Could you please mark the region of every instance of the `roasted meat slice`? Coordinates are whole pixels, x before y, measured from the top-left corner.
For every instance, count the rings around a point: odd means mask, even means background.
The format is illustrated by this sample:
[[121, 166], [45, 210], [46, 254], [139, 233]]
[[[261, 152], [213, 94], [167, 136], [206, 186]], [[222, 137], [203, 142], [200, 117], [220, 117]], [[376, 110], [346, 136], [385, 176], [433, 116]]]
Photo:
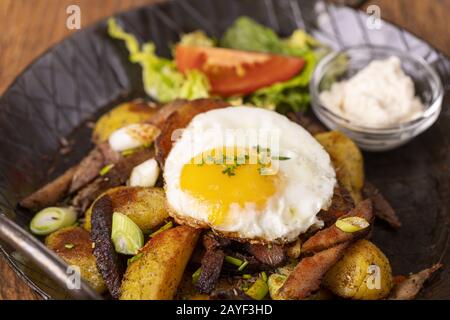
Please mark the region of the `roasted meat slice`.
[[172, 147], [172, 143], [176, 137], [176, 130], [179, 129], [185, 128], [194, 117], [199, 114], [207, 111], [228, 106], [229, 104], [221, 100], [205, 99], [199, 99], [191, 101], [183, 101], [182, 105], [177, 105], [174, 112], [171, 113], [167, 118], [165, 123], [161, 128], [161, 132], [155, 143], [157, 152], [156, 153], [156, 157], [159, 163], [163, 166], [164, 162]]
[[[361, 230], [360, 232], [348, 233], [341, 230], [334, 224], [329, 227], [319, 231], [308, 239], [302, 246], [302, 253], [309, 253], [321, 251], [341, 243], [355, 240], [367, 234], [369, 228]], [[366, 199], [360, 203], [346, 215], [345, 214], [342, 218], [355, 216], [363, 218], [370, 223], [373, 221], [372, 204], [370, 199]]]
[[198, 291], [205, 293], [210, 293], [215, 287], [219, 279], [222, 268], [225, 255], [222, 249], [226, 247], [230, 244], [230, 240], [216, 236], [211, 231], [203, 236], [203, 245], [206, 250], [201, 260], [201, 272], [198, 280], [195, 285]]
[[76, 166], [69, 169], [61, 175], [54, 180], [50, 182], [36, 191], [32, 194], [25, 198], [20, 202], [20, 206], [32, 210], [37, 211], [43, 208], [53, 205], [66, 196], [67, 196], [73, 176], [76, 171]]
[[96, 258], [97, 267], [105, 282], [110, 293], [113, 298], [118, 299], [120, 295], [120, 288], [122, 279], [125, 269], [125, 265], [115, 250], [114, 245], [111, 239], [113, 207], [110, 199], [108, 196], [104, 196], [96, 202], [93, 208], [91, 220], [92, 225], [91, 238], [94, 244], [94, 248], [93, 253]]
[[75, 192], [86, 185], [98, 176], [100, 171], [104, 166], [117, 163], [121, 157], [119, 153], [111, 149], [111, 148], [108, 142], [105, 142], [100, 144], [91, 151], [78, 165], [72, 179], [69, 191], [71, 193]]
[[330, 207], [326, 211], [322, 210], [318, 215], [320, 219], [324, 222], [325, 226], [329, 226], [335, 222], [338, 218], [346, 214], [354, 208], [354, 202], [348, 190], [344, 187], [339, 185], [339, 186], [335, 187]]
[[211, 250], [207, 250], [204, 255], [201, 262], [201, 272], [198, 280], [195, 285], [198, 291], [205, 293], [210, 293], [214, 289], [217, 282], [219, 278], [222, 268], [224, 257], [224, 252], [220, 249], [213, 249]]
[[291, 112], [287, 114], [287, 115], [290, 120], [298, 124], [307, 130], [310, 134], [314, 135], [327, 131], [325, 127], [312, 115], [308, 115], [304, 113], [297, 113]]
[[78, 192], [72, 200], [72, 204], [83, 212], [87, 209], [94, 200], [104, 192], [109, 189], [123, 184], [127, 181], [134, 167], [153, 157], [154, 155], [154, 151], [150, 149], [145, 148], [135, 152], [127, 157], [122, 158], [108, 173], [103, 176], [99, 177]]
[[346, 242], [317, 253], [310, 257], [303, 258], [288, 277], [279, 292], [280, 296], [284, 299], [303, 299], [307, 297], [315, 291], [319, 289], [321, 281], [326, 273], [343, 255], [349, 244], [350, 243]]
[[282, 265], [286, 260], [286, 255], [284, 251], [282, 246], [274, 244], [270, 245], [260, 244], [256, 244], [246, 243], [244, 246], [246, 252], [254, 256], [260, 262], [274, 268]]
[[428, 280], [431, 275], [442, 267], [442, 264], [438, 263], [431, 267], [423, 270], [406, 278], [405, 280], [394, 286], [388, 299], [391, 300], [410, 300], [414, 299], [422, 288], [426, 280]]
[[401, 228], [401, 222], [396, 213], [392, 207], [389, 203], [374, 185], [366, 181], [364, 187], [363, 191], [364, 197], [372, 199], [374, 215], [378, 218], [387, 222], [391, 227], [396, 228]]

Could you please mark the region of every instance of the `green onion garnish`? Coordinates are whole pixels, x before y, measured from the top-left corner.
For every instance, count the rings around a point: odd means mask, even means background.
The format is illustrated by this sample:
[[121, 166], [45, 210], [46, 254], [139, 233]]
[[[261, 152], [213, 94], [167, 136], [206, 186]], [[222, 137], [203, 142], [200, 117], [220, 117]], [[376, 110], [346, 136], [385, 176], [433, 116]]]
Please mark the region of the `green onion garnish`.
[[114, 166], [114, 164], [109, 164], [105, 166], [99, 171], [99, 175], [102, 176], [106, 175]]
[[124, 157], [126, 157], [136, 152], [137, 149], [135, 148], [133, 149], [128, 149], [121, 152], [121, 155]]
[[242, 275], [243, 279], [251, 279], [252, 277], [252, 275], [250, 274], [244, 274]]
[[267, 294], [269, 290], [267, 283], [262, 279], [258, 278], [252, 285], [249, 289], [245, 291], [245, 294], [255, 300], [262, 300]]
[[261, 272], [261, 277], [263, 281], [267, 282], [268, 278], [266, 272], [262, 271], [264, 272]]
[[111, 238], [115, 246], [116, 252], [129, 255], [136, 255], [139, 249], [143, 247], [144, 243], [144, 237], [142, 232], [140, 228], [129, 218], [125, 215], [114, 211], [112, 222], [112, 231]]
[[143, 253], [140, 253], [136, 254], [136, 255], [132, 257], [127, 260], [127, 266], [134, 262], [138, 260], [142, 257]]
[[239, 266], [238, 271], [241, 271], [245, 269], [245, 267], [250, 263], [247, 261], [245, 261]]
[[173, 222], [171, 221], [167, 223], [166, 224], [156, 231], [150, 234], [149, 237], [152, 238], [158, 234], [164, 231], [173, 227]]
[[237, 258], [230, 256], [225, 256], [225, 261], [238, 267], [239, 267], [245, 262]]
[[63, 246], [67, 249], [72, 249], [76, 246], [72, 243], [67, 243]]
[[76, 221], [77, 217], [77, 214], [74, 208], [70, 207], [48, 207], [38, 212], [32, 219], [30, 224], [30, 228], [33, 233], [37, 235], [47, 235], [59, 229], [73, 225]]
[[202, 270], [201, 267], [197, 269], [192, 275], [192, 283], [195, 284], [198, 280], [200, 276]]

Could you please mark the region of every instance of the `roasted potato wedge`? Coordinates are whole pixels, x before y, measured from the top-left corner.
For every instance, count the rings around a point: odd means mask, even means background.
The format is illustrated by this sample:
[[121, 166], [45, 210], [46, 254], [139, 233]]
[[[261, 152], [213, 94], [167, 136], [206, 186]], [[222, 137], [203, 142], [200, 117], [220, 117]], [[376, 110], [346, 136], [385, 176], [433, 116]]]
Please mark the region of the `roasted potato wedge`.
[[[169, 216], [165, 203], [165, 194], [163, 188], [137, 187], [122, 186], [110, 189], [100, 196], [108, 194], [112, 202], [114, 210], [128, 216], [132, 220], [139, 226], [145, 234], [165, 221]], [[91, 218], [93, 203], [90, 208], [86, 211], [84, 226], [86, 230], [91, 230]]]
[[338, 182], [349, 191], [355, 203], [362, 201], [362, 190], [364, 183], [364, 168], [362, 155], [358, 147], [352, 140], [342, 133], [338, 131], [332, 131], [318, 134], [314, 136], [329, 154], [332, 162], [335, 169]]
[[89, 232], [80, 227], [67, 227], [54, 232], [46, 237], [45, 242], [46, 246], [53, 251], [65, 261], [68, 265], [77, 265], [80, 269], [82, 278], [88, 282], [97, 292], [102, 293], [106, 288], [105, 284], [96, 266], [96, 260], [93, 253], [92, 243]]
[[173, 299], [181, 280], [187, 264], [190, 258], [199, 236], [201, 230], [186, 226], [179, 226], [160, 233], [151, 239], [141, 250], [142, 256], [129, 265], [123, 279], [121, 289], [121, 300], [164, 300]]
[[362, 300], [373, 300], [385, 298], [390, 292], [393, 285], [391, 267], [389, 261], [379, 248], [369, 241], [365, 240], [359, 240], [348, 248], [343, 258], [328, 271], [324, 279], [323, 284], [335, 294], [344, 298], [348, 298]]
[[117, 130], [130, 124], [143, 122], [149, 120], [155, 114], [157, 109], [151, 105], [142, 101], [137, 100], [129, 102], [122, 103], [103, 115], [96, 123], [93, 132], [92, 139], [94, 143], [98, 144], [107, 140], [112, 133]]

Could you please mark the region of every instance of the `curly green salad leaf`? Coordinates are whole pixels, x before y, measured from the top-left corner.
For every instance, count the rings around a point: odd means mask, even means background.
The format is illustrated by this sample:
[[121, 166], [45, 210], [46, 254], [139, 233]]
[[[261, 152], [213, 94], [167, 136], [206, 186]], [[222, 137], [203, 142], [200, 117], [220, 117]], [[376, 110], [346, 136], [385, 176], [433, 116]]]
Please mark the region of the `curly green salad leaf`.
[[308, 107], [310, 100], [308, 87], [311, 76], [319, 57], [315, 54], [314, 49], [322, 46], [318, 41], [301, 29], [295, 30], [289, 38], [285, 39], [280, 39], [273, 30], [259, 24], [250, 18], [246, 17], [240, 17], [234, 23], [225, 33], [220, 42], [222, 46], [235, 49], [280, 54], [303, 57], [306, 63], [304, 69], [296, 76], [288, 81], [276, 83], [268, 87], [260, 89], [245, 99], [245, 102], [269, 109], [276, 109], [281, 112], [287, 112], [291, 110], [298, 112], [304, 110]]
[[197, 30], [192, 32], [184, 34], [181, 37], [179, 43], [185, 45], [193, 46], [208, 47], [212, 47], [216, 46], [216, 41], [213, 39], [208, 37], [204, 31], [200, 30]]
[[124, 31], [117, 23], [115, 19], [111, 18], [108, 21], [108, 34], [113, 38], [123, 40], [130, 54], [129, 58], [131, 62], [140, 64], [142, 68], [142, 75], [145, 91], [151, 97], [161, 102], [168, 102], [177, 98], [194, 99], [208, 97], [210, 88], [208, 80], [205, 75], [200, 72], [195, 70], [189, 71], [184, 75], [177, 70], [174, 61], [165, 58], [159, 57], [155, 54], [155, 48], [154, 44], [150, 42], [146, 43], [141, 46], [135, 36]]
[[304, 54], [303, 57], [305, 60], [305, 67], [298, 75], [288, 81], [276, 83], [268, 87], [260, 89], [251, 95], [246, 100], [247, 102], [259, 107], [263, 107], [272, 110], [276, 109], [280, 112], [285, 113], [289, 111], [293, 111], [297, 112], [306, 110], [310, 102], [310, 97], [308, 87], [311, 76], [317, 61], [314, 53], [311, 51]]

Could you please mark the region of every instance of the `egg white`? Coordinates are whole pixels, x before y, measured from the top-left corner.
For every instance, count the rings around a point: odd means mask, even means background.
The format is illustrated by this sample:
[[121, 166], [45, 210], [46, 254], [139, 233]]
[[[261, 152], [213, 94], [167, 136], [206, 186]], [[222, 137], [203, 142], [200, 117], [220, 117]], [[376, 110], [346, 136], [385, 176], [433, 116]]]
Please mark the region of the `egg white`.
[[[318, 142], [304, 129], [284, 116], [275, 112], [258, 108], [241, 106], [218, 109], [197, 115], [190, 123], [179, 139], [174, 144], [165, 162], [164, 177], [167, 200], [172, 215], [180, 220], [197, 225], [209, 226], [219, 232], [231, 234], [240, 238], [261, 240], [266, 242], [291, 241], [314, 225], [320, 223], [316, 214], [322, 209], [328, 209], [336, 182], [335, 173], [328, 154]], [[180, 178], [182, 169], [194, 156], [215, 148], [226, 146], [248, 147], [249, 138], [243, 139], [246, 133], [255, 132], [279, 132], [279, 155], [290, 157], [285, 161], [278, 161], [279, 167], [278, 175], [283, 179], [283, 189], [268, 199], [263, 210], [256, 210], [255, 204], [248, 203], [243, 208], [237, 204], [231, 204], [225, 223], [213, 227], [208, 221], [208, 205], [180, 188]], [[257, 141], [258, 145], [266, 148], [265, 141]]]

